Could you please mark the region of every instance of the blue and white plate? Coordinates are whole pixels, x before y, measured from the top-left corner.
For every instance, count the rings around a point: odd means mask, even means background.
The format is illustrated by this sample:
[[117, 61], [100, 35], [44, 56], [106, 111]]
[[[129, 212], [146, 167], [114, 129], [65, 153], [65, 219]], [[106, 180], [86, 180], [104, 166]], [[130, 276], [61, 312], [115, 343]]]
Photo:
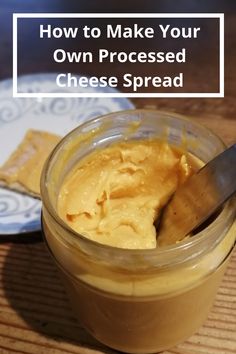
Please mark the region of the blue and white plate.
[[[0, 81], [0, 166], [4, 163], [12, 152], [22, 140], [27, 130], [31, 128], [48, 131], [63, 136], [78, 125], [91, 118], [116, 111], [135, 108], [131, 102], [124, 98], [45, 98], [41, 99], [29, 98], [12, 98], [12, 80]], [[0, 234], [15, 234], [36, 231], [41, 229], [40, 219], [41, 207], [41, 202], [33, 198], [26, 196], [0, 188]], [[55, 82], [56, 74], [38, 74], [34, 75], [28, 75], [18, 78], [18, 91], [29, 92], [55, 92]], [[88, 87], [87, 92], [97, 92], [98, 89]], [[111, 92], [116, 91], [108, 87], [107, 92]], [[72, 87], [68, 92], [75, 92]]]

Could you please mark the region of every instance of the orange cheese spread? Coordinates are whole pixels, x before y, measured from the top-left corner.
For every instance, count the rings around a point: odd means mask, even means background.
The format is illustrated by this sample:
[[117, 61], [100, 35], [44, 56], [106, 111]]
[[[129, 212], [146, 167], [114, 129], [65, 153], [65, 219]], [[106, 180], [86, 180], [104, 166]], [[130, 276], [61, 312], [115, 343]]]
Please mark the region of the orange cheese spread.
[[148, 249], [156, 247], [156, 230], [153, 224], [162, 209], [176, 189], [179, 184], [184, 182], [192, 173], [193, 169], [189, 160], [189, 156], [181, 150], [173, 147], [162, 141], [153, 139], [115, 143], [105, 148], [97, 150], [81, 160], [68, 175], [61, 188], [58, 200], [58, 211], [61, 218], [74, 230], [92, 240], [111, 246], [129, 249]]

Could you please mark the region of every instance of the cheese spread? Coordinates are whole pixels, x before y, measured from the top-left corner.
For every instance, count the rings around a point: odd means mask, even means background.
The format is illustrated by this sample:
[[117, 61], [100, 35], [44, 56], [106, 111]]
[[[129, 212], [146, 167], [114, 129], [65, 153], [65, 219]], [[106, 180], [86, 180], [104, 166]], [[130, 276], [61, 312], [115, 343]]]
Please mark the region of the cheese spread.
[[153, 224], [158, 217], [162, 209], [176, 189], [179, 184], [184, 182], [192, 173], [193, 169], [186, 153], [162, 141], [154, 140], [144, 140], [115, 143], [108, 147], [93, 152], [79, 162], [68, 176], [62, 186], [58, 201], [58, 208], [59, 214], [69, 226], [79, 233], [95, 241], [115, 247], [131, 249], [148, 249], [156, 247], [156, 230]]

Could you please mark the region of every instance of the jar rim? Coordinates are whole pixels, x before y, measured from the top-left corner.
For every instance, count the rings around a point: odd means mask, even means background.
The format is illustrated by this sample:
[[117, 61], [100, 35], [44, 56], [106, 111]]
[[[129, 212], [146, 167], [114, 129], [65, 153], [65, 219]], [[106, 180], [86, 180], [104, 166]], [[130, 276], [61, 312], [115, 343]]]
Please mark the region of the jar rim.
[[[96, 255], [96, 251], [101, 250], [110, 255], [118, 256], [131, 256], [129, 257], [145, 256], [156, 259], [160, 261], [166, 258], [171, 259], [173, 255], [182, 254], [185, 250], [186, 256], [186, 261], [200, 253], [203, 254], [204, 248], [208, 251], [210, 246], [212, 247], [217, 245], [223, 238], [224, 234], [217, 240], [216, 239], [213, 231], [221, 219], [227, 222], [231, 215], [230, 210], [230, 202], [226, 203], [222, 211], [212, 223], [192, 237], [190, 237], [178, 243], [170, 245], [159, 247], [152, 249], [126, 249], [99, 243], [99, 242], [92, 240], [73, 230], [58, 214], [56, 210], [51, 203], [46, 181], [52, 160], [56, 154], [70, 138], [74, 134], [79, 130], [99, 121], [104, 120], [108, 117], [111, 118], [119, 114], [132, 114], [153, 113], [171, 117], [183, 121], [190, 122], [195, 126], [203, 130], [218, 140], [222, 147], [222, 150], [226, 148], [225, 143], [212, 130], [189, 118], [180, 114], [166, 111], [147, 109], [134, 109], [110, 113], [91, 119], [78, 126], [61, 139], [60, 141], [50, 154], [45, 164], [42, 172], [40, 185], [41, 187], [41, 195], [44, 207], [49, 214], [56, 223], [69, 234], [74, 242], [79, 241], [94, 250]], [[209, 247], [202, 247], [203, 249], [196, 251], [203, 242], [207, 243]], [[207, 231], [209, 235], [203, 235]], [[70, 243], [70, 239], [66, 241]]]

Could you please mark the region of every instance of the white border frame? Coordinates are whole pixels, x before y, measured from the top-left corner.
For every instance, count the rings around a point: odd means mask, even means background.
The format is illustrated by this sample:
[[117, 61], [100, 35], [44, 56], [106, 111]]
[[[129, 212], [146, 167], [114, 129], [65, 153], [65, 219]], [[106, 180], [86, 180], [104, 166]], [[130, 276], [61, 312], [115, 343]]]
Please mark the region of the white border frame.
[[[135, 14], [125, 13], [101, 13], [97, 14], [93, 13], [83, 13], [79, 14], [69, 13], [13, 13], [13, 97], [33, 97], [37, 98], [50, 97], [112, 97], [116, 98], [118, 97], [141, 98], [213, 98], [224, 97], [224, 13], [139, 13]], [[62, 93], [21, 93], [17, 92], [17, 22], [18, 18], [219, 18], [219, 83], [220, 91], [216, 93], [114, 93]]]

